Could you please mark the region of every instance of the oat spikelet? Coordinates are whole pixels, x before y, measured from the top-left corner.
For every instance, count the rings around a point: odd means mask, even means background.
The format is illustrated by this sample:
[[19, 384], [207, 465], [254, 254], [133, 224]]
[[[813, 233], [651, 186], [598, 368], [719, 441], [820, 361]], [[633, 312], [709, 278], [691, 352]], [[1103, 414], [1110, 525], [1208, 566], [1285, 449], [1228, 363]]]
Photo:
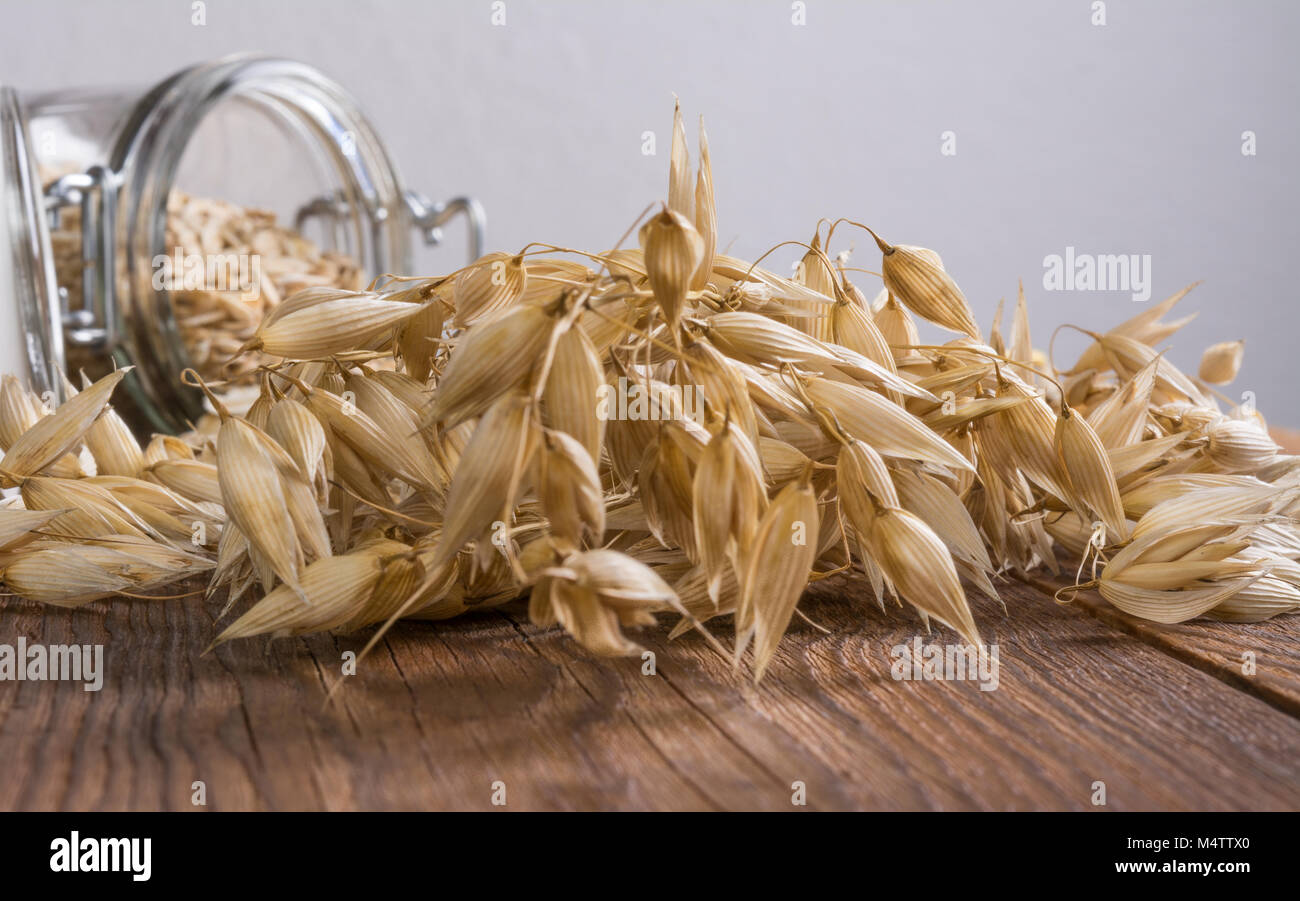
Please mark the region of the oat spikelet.
[[433, 365], [443, 333], [447, 310], [445, 303], [435, 302], [424, 306], [399, 327], [397, 344], [403, 365], [410, 376], [422, 383], [427, 381], [433, 370]]
[[[227, 514], [256, 551], [263, 556], [273, 574], [302, 597], [298, 574], [303, 561], [302, 549], [296, 538], [296, 529], [290, 513], [279, 471], [252, 425], [232, 417], [224, 420], [218, 435], [219, 466], [218, 471], [221, 499]], [[272, 586], [264, 582], [268, 591]]]
[[554, 321], [541, 307], [528, 305], [514, 308], [499, 316], [469, 329], [466, 336], [457, 344], [451, 360], [439, 382], [431, 405], [421, 424], [426, 427], [439, 422], [450, 428], [487, 410], [500, 396], [521, 384], [541, 358], [549, 342]]
[[693, 290], [702, 289], [708, 282], [717, 245], [717, 217], [711, 163], [707, 138], [702, 116], [699, 125], [699, 151], [700, 157], [695, 190], [694, 223], [703, 240], [703, 249], [700, 264], [690, 285]]
[[751, 639], [754, 643], [754, 676], [756, 682], [762, 679], [806, 585], [817, 551], [820, 518], [815, 493], [806, 472], [805, 477], [785, 487], [772, 502], [759, 524], [743, 579], [736, 624], [736, 656], [737, 662]]
[[707, 577], [707, 592], [716, 605], [726, 569], [729, 563], [738, 573], [748, 555], [754, 532], [766, 506], [767, 499], [763, 485], [757, 453], [746, 437], [728, 421], [724, 421], [717, 434], [711, 438], [701, 457], [694, 476], [692, 509], [695, 540], [700, 554], [700, 564]]
[[503, 253], [491, 253], [477, 261], [457, 278], [454, 288], [453, 299], [456, 327], [463, 327], [509, 307], [519, 301], [526, 289], [527, 279], [522, 257], [518, 255], [511, 256]]
[[667, 208], [642, 226], [639, 234], [649, 280], [655, 299], [674, 334], [685, 308], [688, 290], [704, 258], [705, 241], [686, 216]]
[[144, 454], [129, 426], [111, 406], [107, 406], [87, 431], [85, 437], [85, 443], [95, 461], [97, 472], [102, 475], [138, 476], [144, 468]]
[[883, 304], [874, 312], [873, 320], [889, 345], [895, 358], [896, 365], [900, 367], [924, 362], [924, 357], [911, 348], [921, 343], [916, 325], [911, 316], [892, 294], [887, 294]]
[[581, 443], [593, 461], [600, 461], [606, 421], [599, 413], [598, 399], [605, 384], [603, 367], [593, 344], [580, 323], [560, 334], [542, 397], [547, 424], [554, 429], [569, 434]]
[[300, 360], [324, 357], [363, 347], [421, 311], [424, 305], [399, 302], [368, 294], [352, 294], [338, 299], [328, 300], [263, 323], [248, 347], [270, 355]]
[[8, 590], [21, 597], [58, 606], [79, 606], [131, 587], [129, 580], [89, 559], [76, 547], [69, 545], [25, 554], [4, 569], [4, 579]]
[[973, 470], [972, 464], [916, 417], [877, 394], [862, 388], [818, 378], [807, 380], [805, 389], [812, 400], [833, 412], [841, 425], [855, 438], [867, 439], [882, 455], [924, 460], [955, 469]]
[[866, 534], [873, 557], [898, 595], [926, 614], [951, 627], [976, 646], [980, 645], [980, 638], [950, 553], [941, 540], [922, 519], [900, 508], [878, 507]]
[[1031, 364], [1033, 360], [1033, 352], [1023, 280], [1019, 282], [1017, 304], [1012, 323], [1010, 341], [1006, 354], [1012, 359], [1023, 364]]
[[29, 429], [42, 417], [41, 404], [34, 394], [26, 389], [16, 376], [4, 373], [0, 378], [0, 448], [9, 448]]
[[65, 510], [31, 511], [15, 507], [0, 507], [0, 551], [10, 550], [32, 541], [39, 537], [36, 532]]
[[1071, 491], [1071, 497], [1087, 511], [1100, 517], [1115, 538], [1121, 541], [1127, 538], [1129, 529], [1109, 457], [1100, 439], [1085, 419], [1064, 405], [1057, 419], [1054, 435], [1054, 444], [1061, 472]]
[[980, 331], [967, 302], [957, 285], [945, 271], [937, 254], [928, 249], [903, 245], [891, 245], [872, 234], [883, 255], [881, 272], [889, 292], [918, 315], [945, 328], [968, 335], [978, 341], [982, 341]]
[[582, 645], [593, 653], [603, 656], [631, 656], [641, 652], [641, 647], [623, 635], [622, 627], [648, 625], [654, 623], [654, 613], [667, 609], [684, 611], [674, 591], [648, 566], [622, 553], [602, 549], [573, 554], [564, 559], [562, 565], [548, 569], [534, 588], [529, 612], [535, 623], [546, 624], [557, 621]]
[[[892, 372], [896, 372], [895, 358], [888, 342], [868, 311], [863, 306], [848, 300], [841, 300], [836, 303], [831, 312], [832, 336], [836, 343], [869, 359]], [[912, 340], [913, 344], [920, 342]]]
[[360, 605], [364, 604], [382, 575], [383, 567], [378, 555], [364, 552], [318, 560], [303, 571], [299, 594], [287, 586], [276, 588], [218, 635], [208, 650], [231, 639], [269, 633], [280, 637], [336, 628], [346, 622]]
[[1255, 471], [1271, 463], [1279, 449], [1264, 430], [1249, 422], [1225, 419], [1215, 423], [1208, 428], [1206, 453], [1209, 458], [1226, 472]]
[[1244, 340], [1216, 343], [1206, 349], [1202, 356], [1199, 369], [1200, 379], [1211, 384], [1227, 384], [1235, 379], [1242, 363], [1244, 352]]
[[543, 510], [549, 521], [553, 535], [568, 541], [572, 547], [580, 547], [587, 536], [599, 541], [605, 531], [605, 511], [597, 466], [584, 446], [576, 439], [563, 432], [548, 430], [544, 434], [535, 457], [537, 465], [536, 483]]
[[325, 475], [325, 463], [328, 444], [324, 428], [319, 419], [300, 403], [283, 399], [271, 405], [266, 430], [268, 435], [292, 457], [302, 474], [309, 482], [313, 482]]
[[80, 442], [107, 405], [113, 391], [130, 369], [122, 369], [105, 376], [55, 409], [53, 413], [41, 419], [14, 441], [0, 461], [0, 487], [13, 487], [12, 478], [35, 474], [56, 461]]
[[437, 551], [430, 568], [436, 569], [448, 560], [469, 540], [482, 536], [497, 522], [507, 527], [516, 495], [521, 489], [520, 482], [535, 450], [535, 434], [531, 424], [531, 400], [518, 393], [512, 393], [498, 399], [477, 424], [449, 487], [446, 507], [447, 513]]
[[695, 213], [695, 204], [692, 190], [690, 165], [684, 121], [679, 101], [675, 103], [672, 142], [670, 160], [670, 172], [668, 198], [668, 209], [689, 220]]

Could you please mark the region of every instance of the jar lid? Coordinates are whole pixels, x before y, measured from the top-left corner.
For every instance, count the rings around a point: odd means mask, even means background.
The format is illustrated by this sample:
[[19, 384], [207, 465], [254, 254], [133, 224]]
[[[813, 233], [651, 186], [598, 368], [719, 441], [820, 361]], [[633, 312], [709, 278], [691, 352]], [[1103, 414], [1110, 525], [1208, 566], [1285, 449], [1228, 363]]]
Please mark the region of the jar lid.
[[56, 397], [63, 392], [60, 371], [63, 358], [63, 342], [61, 305], [41, 182], [28, 134], [26, 117], [14, 89], [0, 84], [0, 374], [11, 373], [28, 380], [37, 393], [53, 392]]

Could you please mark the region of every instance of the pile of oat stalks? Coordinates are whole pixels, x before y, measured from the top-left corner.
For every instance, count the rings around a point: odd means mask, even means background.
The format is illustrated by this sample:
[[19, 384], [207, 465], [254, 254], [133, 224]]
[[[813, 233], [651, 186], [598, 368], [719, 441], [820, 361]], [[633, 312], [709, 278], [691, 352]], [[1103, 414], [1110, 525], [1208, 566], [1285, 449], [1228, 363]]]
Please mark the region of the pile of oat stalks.
[[[835, 573], [858, 574], [882, 606], [892, 597], [979, 643], [964, 584], [996, 599], [998, 580], [1042, 566], [1056, 571], [1061, 548], [1080, 561], [1075, 590], [1094, 589], [1121, 610], [1167, 624], [1200, 616], [1251, 621], [1300, 608], [1300, 475], [1295, 457], [1281, 455], [1253, 410], [1221, 410], [1209, 385], [1231, 380], [1240, 362], [1240, 343], [1208, 350], [1198, 379], [1182, 373], [1155, 348], [1187, 320], [1165, 322], [1183, 291], [1092, 340], [1076, 364], [1062, 372], [1032, 346], [1023, 294], [1005, 331], [997, 321], [986, 339], [935, 252], [876, 239], [884, 288], [872, 303], [849, 278], [860, 273], [824, 250], [855, 223], [820, 225], [793, 280], [718, 252], [711, 172], [704, 132], [692, 174], [680, 114], [675, 127], [668, 203], [639, 229], [639, 246], [592, 255], [541, 244], [490, 256], [444, 278], [380, 279], [368, 292], [312, 287], [271, 308], [243, 349], [271, 359], [253, 373], [261, 393], [245, 417], [231, 415], [213, 394], [214, 416], [186, 437], [155, 436], [143, 449], [108, 404], [125, 371], [106, 376], [49, 413], [12, 377], [0, 393], [0, 475], [11, 496], [0, 507], [0, 566], [7, 592], [56, 605], [77, 605], [113, 595], [156, 596], [199, 574], [243, 611], [215, 639], [355, 629], [407, 617], [441, 619], [530, 594], [534, 622], [561, 625], [586, 649], [610, 656], [640, 651], [624, 631], [668, 613], [740, 662], [751, 649], [753, 676], [761, 678], [807, 584]], [[958, 334], [942, 346], [918, 341], [915, 315]], [[733, 616], [734, 642], [724, 648], [712, 619]]]

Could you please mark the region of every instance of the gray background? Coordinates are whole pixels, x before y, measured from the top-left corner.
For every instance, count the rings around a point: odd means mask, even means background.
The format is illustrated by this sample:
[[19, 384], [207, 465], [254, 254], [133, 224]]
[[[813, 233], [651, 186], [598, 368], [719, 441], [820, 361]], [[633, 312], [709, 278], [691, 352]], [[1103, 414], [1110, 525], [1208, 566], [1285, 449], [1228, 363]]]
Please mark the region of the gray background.
[[[1204, 344], [1246, 337], [1247, 359], [1232, 396], [1249, 389], [1274, 424], [1300, 425], [1300, 398], [1293, 389], [1294, 306], [1291, 267], [1297, 235], [1300, 2], [1107, 2], [1105, 27], [1091, 25], [1092, 0], [923, 3], [806, 1], [806, 26], [792, 25], [791, 2], [578, 2], [505, 0], [506, 26], [491, 25], [492, 2], [254, 2], [208, 0], [204, 27], [192, 26], [189, 0], [47, 3], [0, 2], [0, 81], [27, 90], [111, 83], [151, 83], [185, 64], [240, 50], [260, 50], [315, 63], [353, 92], [387, 141], [407, 181], [434, 196], [473, 192], [488, 206], [491, 245], [508, 250], [539, 239], [597, 250], [612, 244], [648, 202], [664, 196], [673, 94], [681, 96], [694, 147], [694, 121], [702, 113], [710, 133], [722, 245], [748, 257], [784, 239], [808, 240], [820, 216], [864, 219], [891, 240], [938, 249], [987, 330], [998, 297], [1014, 298], [1017, 277], [1025, 278], [1037, 346], [1062, 322], [1102, 328], [1141, 309], [1124, 293], [1048, 293], [1042, 288], [1043, 258], [1073, 245], [1079, 252], [1151, 254], [1154, 302], [1195, 279], [1206, 280], [1182, 305], [1201, 316], [1174, 339], [1172, 358], [1193, 372]], [[856, 243], [856, 266], [879, 263], [860, 236], [842, 232], [832, 250]], [[459, 247], [421, 257], [430, 273], [459, 265]], [[1057, 365], [1069, 363], [1079, 342], [1063, 335], [1057, 342]], [[1241, 133], [1257, 133], [1258, 155], [1242, 156]], [[940, 135], [956, 132], [957, 156], [942, 156]], [[659, 154], [643, 156], [641, 135], [656, 131]], [[774, 254], [773, 267], [784, 271], [796, 253]]]

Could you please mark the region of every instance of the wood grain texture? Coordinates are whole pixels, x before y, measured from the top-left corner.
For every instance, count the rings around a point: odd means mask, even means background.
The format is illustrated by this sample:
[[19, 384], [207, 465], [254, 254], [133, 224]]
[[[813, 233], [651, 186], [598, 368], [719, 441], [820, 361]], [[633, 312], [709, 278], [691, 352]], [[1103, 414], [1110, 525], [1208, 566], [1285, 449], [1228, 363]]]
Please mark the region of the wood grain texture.
[[[1209, 673], [1232, 686], [1255, 696], [1293, 716], [1300, 717], [1300, 643], [1297, 639], [1296, 616], [1284, 616], [1258, 623], [1227, 625], [1207, 620], [1199, 620], [1173, 625], [1159, 624], [1129, 615], [1110, 605], [1095, 590], [1076, 594], [1072, 602], [1110, 626], [1119, 629], [1183, 662]], [[1068, 582], [1036, 577], [1029, 582], [1047, 594]]]
[[[321, 810], [414, 809], [492, 810], [492, 783], [505, 782], [508, 810], [791, 810], [792, 782], [804, 782], [810, 809], [1091, 809], [1092, 783], [1105, 781], [1109, 809], [1300, 809], [1300, 722], [1288, 709], [1081, 605], [1059, 606], [1038, 589], [1006, 583], [1007, 615], [992, 601], [976, 605], [981, 628], [1000, 648], [999, 686], [985, 693], [973, 682], [905, 682], [892, 679], [890, 649], [920, 633], [916, 617], [896, 609], [882, 613], [855, 582], [820, 583], [800, 607], [826, 632], [797, 619], [765, 681], [756, 689], [695, 635], [667, 642], [667, 623], [637, 636], [656, 656], [657, 674], [643, 675], [641, 660], [592, 659], [558, 631], [536, 629], [520, 604], [440, 624], [405, 623], [391, 632], [327, 708], [324, 690], [340, 673], [343, 651], [360, 649], [368, 634], [232, 642], [203, 657], [219, 603], [118, 600], [65, 611], [11, 599], [0, 603], [0, 642], [104, 643], [107, 674], [103, 690], [93, 694], [72, 683], [0, 682], [0, 809], [191, 809], [192, 782], [205, 782], [209, 809]], [[1224, 642], [1261, 641], [1259, 627], [1209, 626]], [[1279, 645], [1295, 641], [1299, 617], [1270, 624]]]

